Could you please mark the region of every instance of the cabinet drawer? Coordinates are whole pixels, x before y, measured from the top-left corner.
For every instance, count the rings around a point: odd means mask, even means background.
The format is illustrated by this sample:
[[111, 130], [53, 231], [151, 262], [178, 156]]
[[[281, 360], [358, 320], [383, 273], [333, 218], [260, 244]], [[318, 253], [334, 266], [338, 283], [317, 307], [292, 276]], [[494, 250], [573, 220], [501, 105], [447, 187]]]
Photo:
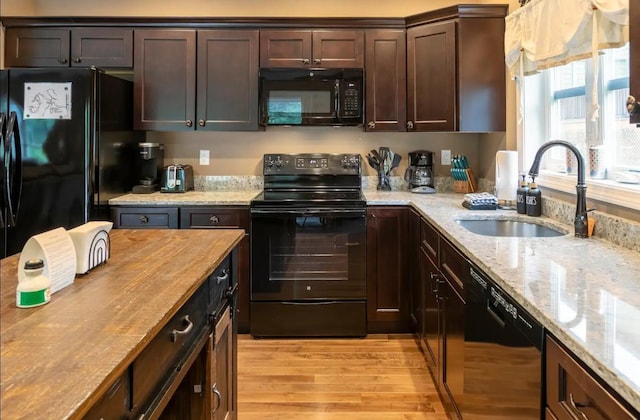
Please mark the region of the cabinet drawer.
[[432, 227], [430, 223], [423, 219], [421, 219], [420, 226], [420, 230], [421, 246], [434, 263], [437, 263], [438, 259], [438, 240], [439, 236], [436, 230]]
[[155, 229], [162, 228], [178, 229], [178, 208], [139, 208], [113, 207], [111, 210], [115, 228]]
[[229, 255], [218, 267], [209, 278], [209, 312], [213, 312], [222, 307], [221, 303], [226, 300], [225, 294], [232, 286], [231, 255]]
[[467, 281], [469, 277], [469, 264], [465, 257], [456, 250], [453, 245], [443, 238], [440, 239], [439, 248], [440, 269], [443, 274], [464, 298], [465, 294], [463, 293], [464, 285]]
[[87, 420], [100, 419], [125, 419], [129, 418], [130, 402], [130, 389], [131, 383], [129, 370], [126, 370], [124, 374], [117, 379], [106, 392], [103, 396], [89, 411], [83, 418]]
[[548, 410], [559, 420], [571, 420], [585, 418], [592, 420], [605, 419], [614, 419], [618, 420], [638, 418], [638, 413], [632, 413], [624, 407], [622, 403], [608, 391], [564, 349], [553, 339], [553, 338], [546, 336], [546, 379], [547, 383], [546, 396]]
[[169, 376], [175, 371], [181, 369], [178, 362], [184, 358], [190, 347], [201, 334], [208, 325], [208, 286], [205, 281], [194, 294], [177, 312], [167, 323], [139, 356], [135, 360], [132, 365], [133, 389], [133, 407], [134, 413], [140, 412], [151, 399]]
[[249, 213], [248, 208], [216, 208], [206, 207], [202, 208], [192, 207], [185, 207], [180, 209], [180, 228], [243, 228], [248, 231], [249, 219]]

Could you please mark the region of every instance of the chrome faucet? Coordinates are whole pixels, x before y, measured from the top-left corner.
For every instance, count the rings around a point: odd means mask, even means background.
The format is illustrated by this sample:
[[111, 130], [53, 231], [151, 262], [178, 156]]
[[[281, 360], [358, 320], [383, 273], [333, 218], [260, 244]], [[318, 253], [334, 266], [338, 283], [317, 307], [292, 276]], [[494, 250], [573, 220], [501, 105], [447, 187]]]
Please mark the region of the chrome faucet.
[[536, 154], [528, 175], [533, 177], [537, 176], [539, 172], [539, 168], [542, 156], [545, 151], [554, 146], [563, 146], [571, 150], [576, 157], [578, 168], [576, 191], [577, 191], [576, 204], [576, 209], [574, 222], [575, 236], [582, 238], [588, 237], [588, 222], [586, 200], [585, 165], [585, 161], [579, 150], [572, 144], [563, 140], [552, 140], [541, 145]]

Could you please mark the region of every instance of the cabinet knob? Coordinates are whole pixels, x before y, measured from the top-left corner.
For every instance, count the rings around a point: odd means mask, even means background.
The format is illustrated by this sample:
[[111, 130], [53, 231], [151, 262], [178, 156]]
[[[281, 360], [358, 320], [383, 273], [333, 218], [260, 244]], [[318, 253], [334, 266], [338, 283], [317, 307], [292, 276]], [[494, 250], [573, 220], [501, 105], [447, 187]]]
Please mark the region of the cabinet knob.
[[75, 63], [81, 63], [82, 61], [81, 57], [76, 57], [71, 60]]
[[60, 64], [67, 64], [68, 62], [69, 61], [65, 58], [59, 58], [58, 61]]
[[139, 219], [140, 223], [145, 224], [149, 222], [149, 220], [148, 216], [144, 215], [142, 217], [141, 215]]
[[309, 64], [310, 62], [310, 60], [308, 59], [302, 59], [302, 63], [305, 64]]
[[218, 216], [213, 215], [208, 219], [210, 220], [212, 224], [218, 224], [220, 221]]
[[406, 125], [407, 125], [407, 129], [412, 129], [414, 128], [414, 124], [413, 121], [408, 121]]
[[375, 122], [371, 121], [369, 122], [368, 122], [367, 126], [369, 127], [367, 128], [374, 129], [376, 126]]
[[627, 100], [626, 104], [629, 115], [631, 115], [640, 114], [640, 102], [636, 101], [635, 97], [630, 95]]
[[185, 123], [187, 127], [192, 127], [193, 123], [192, 120], [186, 120], [186, 122]]
[[206, 123], [205, 124], [205, 120], [201, 119], [199, 121], [199, 125], [200, 127], [204, 127]]
[[321, 59], [319, 58], [317, 58], [313, 60], [314, 64], [319, 64], [321, 63]]

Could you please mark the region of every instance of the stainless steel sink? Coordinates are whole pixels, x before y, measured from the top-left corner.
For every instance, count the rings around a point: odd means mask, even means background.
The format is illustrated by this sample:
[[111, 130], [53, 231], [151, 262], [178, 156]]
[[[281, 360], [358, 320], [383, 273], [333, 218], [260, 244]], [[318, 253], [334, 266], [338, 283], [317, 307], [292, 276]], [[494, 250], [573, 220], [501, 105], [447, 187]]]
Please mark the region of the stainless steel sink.
[[487, 236], [512, 237], [553, 237], [566, 235], [566, 233], [549, 227], [538, 224], [521, 221], [490, 219], [485, 219], [481, 220], [457, 220], [457, 223], [466, 229], [477, 234]]

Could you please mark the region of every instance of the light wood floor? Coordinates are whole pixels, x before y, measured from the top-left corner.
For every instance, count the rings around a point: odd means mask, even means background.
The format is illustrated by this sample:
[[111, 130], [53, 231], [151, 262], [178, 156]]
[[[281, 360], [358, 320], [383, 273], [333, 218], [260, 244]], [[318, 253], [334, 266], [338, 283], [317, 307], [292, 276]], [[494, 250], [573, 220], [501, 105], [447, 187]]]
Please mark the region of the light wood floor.
[[239, 335], [238, 342], [238, 420], [267, 419], [339, 419], [343, 420], [410, 419], [447, 419], [428, 371], [422, 354], [415, 340], [409, 335], [370, 335], [365, 339], [254, 339], [247, 335]]

